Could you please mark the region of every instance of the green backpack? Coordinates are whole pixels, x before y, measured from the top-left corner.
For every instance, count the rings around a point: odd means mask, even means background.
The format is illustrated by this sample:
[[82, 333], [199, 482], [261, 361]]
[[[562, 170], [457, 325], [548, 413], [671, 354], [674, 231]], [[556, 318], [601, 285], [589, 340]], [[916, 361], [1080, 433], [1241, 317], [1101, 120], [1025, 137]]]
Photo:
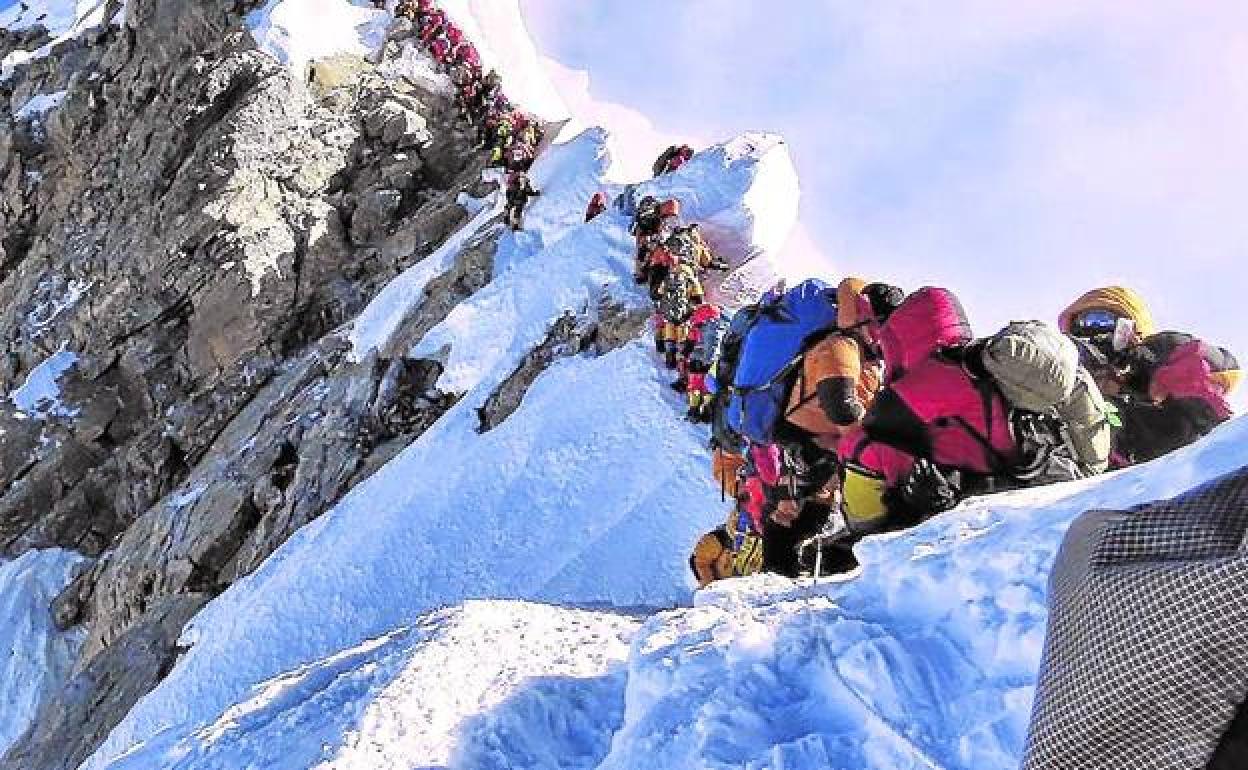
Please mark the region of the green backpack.
[[1113, 416], [1093, 378], [1080, 364], [1078, 350], [1073, 341], [1054, 327], [1039, 321], [1011, 322], [1002, 330], [982, 343], [981, 361], [1009, 405], [1024, 412], [1055, 417], [1062, 440], [1071, 455], [1088, 473], [1101, 473], [1108, 465]]

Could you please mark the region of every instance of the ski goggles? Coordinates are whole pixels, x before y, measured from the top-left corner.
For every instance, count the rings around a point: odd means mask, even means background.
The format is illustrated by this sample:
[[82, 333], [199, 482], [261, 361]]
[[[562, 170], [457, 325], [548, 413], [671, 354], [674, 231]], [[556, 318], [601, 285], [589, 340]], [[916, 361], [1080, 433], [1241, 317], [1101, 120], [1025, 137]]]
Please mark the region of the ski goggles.
[[1072, 336], [1088, 337], [1114, 333], [1120, 317], [1111, 311], [1100, 309], [1090, 309], [1080, 313], [1073, 318], [1070, 327]]

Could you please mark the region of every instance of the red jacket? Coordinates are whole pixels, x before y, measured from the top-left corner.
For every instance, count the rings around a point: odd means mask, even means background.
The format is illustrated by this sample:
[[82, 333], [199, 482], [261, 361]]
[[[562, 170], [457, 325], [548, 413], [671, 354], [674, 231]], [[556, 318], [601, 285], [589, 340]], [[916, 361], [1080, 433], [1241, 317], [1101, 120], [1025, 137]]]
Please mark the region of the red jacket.
[[925, 457], [938, 465], [984, 474], [998, 473], [1017, 459], [1017, 449], [1009, 422], [1009, 409], [999, 392], [988, 383], [978, 381], [955, 356], [942, 354], [947, 349], [956, 350], [974, 338], [959, 300], [947, 290], [928, 287], [913, 293], [891, 316], [881, 331], [881, 345], [886, 368], [886, 382], [862, 422], [869, 438], [914, 456]]

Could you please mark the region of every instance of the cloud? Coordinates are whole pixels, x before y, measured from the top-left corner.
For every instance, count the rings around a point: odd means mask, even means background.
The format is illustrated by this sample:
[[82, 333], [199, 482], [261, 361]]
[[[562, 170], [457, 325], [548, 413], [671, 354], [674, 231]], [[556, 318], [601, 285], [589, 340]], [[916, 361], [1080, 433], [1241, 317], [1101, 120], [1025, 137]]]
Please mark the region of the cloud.
[[682, 137], [658, 130], [649, 118], [637, 110], [614, 102], [595, 98], [591, 92], [591, 78], [587, 71], [570, 68], [549, 57], [543, 57], [542, 63], [550, 79], [573, 115], [583, 124], [608, 128], [610, 135], [609, 145], [613, 160], [612, 173], [618, 181], [635, 181], [649, 176], [651, 164], [660, 152], [670, 144], [688, 141]]
[[981, 333], [1015, 317], [1053, 318], [1064, 304], [1093, 285], [1119, 281], [1142, 290], [1163, 325], [1195, 332], [1248, 358], [1248, 326], [1236, 313], [1248, 284], [1248, 219], [1243, 213], [1248, 175], [1248, 5], [1238, 0], [1109, 2], [1051, 0], [864, 3], [809, 2], [778, 7], [749, 0], [635, 0], [627, 4], [588, 4], [578, 0], [524, 0], [544, 52], [566, 64], [590, 71], [595, 97], [646, 115], [660, 133], [716, 137], [757, 129], [781, 132], [793, 151], [804, 189], [801, 232], [789, 248], [795, 265], [807, 261], [832, 280], [843, 270], [915, 287], [926, 284], [948, 285], [962, 296]]

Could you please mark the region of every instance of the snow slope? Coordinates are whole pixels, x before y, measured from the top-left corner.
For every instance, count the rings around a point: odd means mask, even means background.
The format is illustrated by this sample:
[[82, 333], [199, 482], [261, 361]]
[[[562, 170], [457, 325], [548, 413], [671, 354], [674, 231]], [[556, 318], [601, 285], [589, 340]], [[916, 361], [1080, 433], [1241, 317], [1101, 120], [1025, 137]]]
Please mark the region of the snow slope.
[[635, 640], [631, 657], [625, 724], [602, 768], [862, 768], [927, 768], [991, 770], [1018, 767], [1044, 638], [1048, 571], [1069, 522], [1088, 508], [1119, 508], [1175, 496], [1248, 464], [1248, 418], [1239, 418], [1200, 443], [1151, 464], [1094, 480], [974, 500], [909, 532], [869, 539], [856, 550], [864, 566], [856, 578], [800, 585], [777, 579], [738, 580], [699, 594], [696, 608], [660, 614], [648, 622]]
[[352, 54], [367, 57], [376, 52], [384, 42], [386, 30], [390, 17], [387, 12], [373, 8], [369, 2], [352, 3], [347, 0], [268, 0], [265, 4], [248, 15], [247, 24], [259, 46], [279, 61], [300, 72], [311, 61], [341, 54]]
[[[138, 705], [85, 767], [112, 767], [131, 748], [158, 735], [169, 746], [209, 728], [229, 709], [249, 700], [261, 684], [409, 625], [424, 612], [474, 598], [528, 599], [569, 605], [670, 606], [689, 601], [686, 547], [722, 511], [719, 492], [708, 473], [705, 432], [679, 419], [683, 411], [644, 343], [632, 343], [599, 358], [579, 357], [558, 362], [533, 384], [518, 411], [496, 429], [479, 436], [476, 410], [565, 312], [593, 312], [604, 295], [628, 303], [644, 302], [631, 281], [633, 240], [627, 235], [628, 217], [612, 213], [584, 225], [583, 208], [609, 165], [603, 131], [591, 131], [550, 149], [534, 167], [532, 177], [545, 194], [532, 203], [524, 232], [502, 234], [494, 278], [415, 344], [413, 355], [438, 355], [447, 361], [439, 388], [466, 394], [431, 430], [323, 517], [304, 528], [256, 572], [214, 601], [191, 623], [182, 640], [191, 647], [165, 681]], [[782, 142], [760, 135], [727, 143], [662, 183], [667, 191], [688, 191], [685, 212], [690, 220], [721, 222], [720, 240], [741, 255], [766, 254], [769, 245], [754, 238], [774, 231], [765, 212], [745, 208], [758, 179], [775, 186], [774, 168], [791, 165]], [[421, 263], [380, 294], [350, 333], [358, 356], [391, 345], [420, 299], [422, 284], [442, 271]], [[461, 236], [427, 260], [444, 268], [471, 236]], [[469, 226], [489, 232], [500, 202], [494, 199]], [[794, 213], [777, 206], [770, 211], [788, 221]]]
[[16, 560], [0, 564], [0, 709], [0, 755], [25, 731], [44, 697], [63, 684], [77, 655], [82, 636], [80, 632], [61, 633], [55, 628], [49, 608], [52, 601], [70, 582], [83, 558], [67, 550], [30, 551]]
[[346, 770], [407, 770], [413, 767], [478, 767], [591, 768], [605, 755], [623, 716], [624, 662], [637, 620], [614, 614], [508, 602], [470, 602], [460, 607], [432, 613], [421, 621], [260, 684], [244, 700], [193, 734], [165, 733], [149, 741], [112, 766], [124, 770], [258, 767], [273, 770], [331, 767]]

